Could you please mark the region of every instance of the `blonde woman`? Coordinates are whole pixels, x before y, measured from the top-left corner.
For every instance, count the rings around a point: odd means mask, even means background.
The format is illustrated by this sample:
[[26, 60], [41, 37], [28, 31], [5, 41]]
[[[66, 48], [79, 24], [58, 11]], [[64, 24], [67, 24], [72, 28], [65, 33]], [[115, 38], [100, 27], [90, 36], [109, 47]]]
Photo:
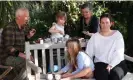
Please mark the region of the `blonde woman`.
[[[62, 78], [83, 78], [81, 77], [89, 78], [93, 77], [94, 66], [93, 62], [89, 56], [85, 53], [82, 51], [81, 52], [81, 48], [80, 43], [78, 39], [71, 39], [66, 42], [66, 46], [68, 54], [68, 60], [69, 60], [67, 65], [57, 73], [62, 74]], [[83, 70], [85, 71], [84, 74], [77, 74], [81, 71]]]

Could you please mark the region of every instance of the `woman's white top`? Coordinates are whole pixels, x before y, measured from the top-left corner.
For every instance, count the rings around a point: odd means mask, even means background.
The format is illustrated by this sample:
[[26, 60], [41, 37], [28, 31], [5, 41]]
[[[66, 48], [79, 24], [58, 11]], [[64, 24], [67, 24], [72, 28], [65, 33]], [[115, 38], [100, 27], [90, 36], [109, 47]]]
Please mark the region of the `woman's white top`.
[[55, 25], [56, 30], [59, 30], [63, 32], [64, 34], [56, 33], [52, 33], [51, 38], [62, 38], [64, 36], [65, 32], [64, 30], [64, 26], [63, 26], [56, 24]]
[[106, 36], [106, 37], [101, 35], [99, 32], [95, 33], [90, 39], [87, 44], [86, 51], [85, 51], [92, 59], [94, 55], [95, 56], [94, 60], [95, 64], [97, 62], [103, 62], [108, 64], [112, 66], [112, 68], [114, 67], [122, 61], [124, 60], [124, 42], [122, 34], [120, 32], [116, 30], [111, 36]]
[[[90, 55], [88, 55], [84, 52], [80, 51], [78, 54], [76, 60], [77, 58], [77, 67], [75, 71], [71, 73], [74, 74], [75, 74], [79, 72], [85, 68], [89, 67], [90, 68], [91, 68], [93, 72], [94, 70], [94, 66], [93, 62], [89, 56]], [[70, 69], [72, 68], [70, 64], [69, 63], [62, 69], [61, 70], [61, 71], [66, 72]]]

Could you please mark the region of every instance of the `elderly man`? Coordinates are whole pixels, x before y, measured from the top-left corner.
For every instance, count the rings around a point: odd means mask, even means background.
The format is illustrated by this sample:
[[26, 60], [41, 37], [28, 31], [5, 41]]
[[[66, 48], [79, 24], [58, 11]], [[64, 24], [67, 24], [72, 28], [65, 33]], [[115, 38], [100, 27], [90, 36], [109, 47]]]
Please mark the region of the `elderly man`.
[[[24, 70], [25, 66], [25, 61], [26, 55], [25, 57], [24, 51], [25, 41], [30, 39], [35, 33], [35, 29], [29, 29], [27, 32], [26, 30], [28, 25], [27, 24], [28, 20], [29, 22], [29, 13], [28, 9], [24, 8], [20, 8], [16, 10], [16, 12], [15, 17], [16, 17], [14, 21], [10, 22], [3, 30], [2, 34], [1, 39], [2, 40], [0, 46], [0, 58], [1, 64], [2, 64], [6, 65], [11, 66], [15, 69], [13, 69], [16, 74], [16, 78], [13, 79], [16, 80], [23, 80], [19, 74], [20, 72], [23, 73], [25, 69]], [[11, 78], [10, 80], [12, 80]], [[17, 77], [18, 76], [20, 77]]]

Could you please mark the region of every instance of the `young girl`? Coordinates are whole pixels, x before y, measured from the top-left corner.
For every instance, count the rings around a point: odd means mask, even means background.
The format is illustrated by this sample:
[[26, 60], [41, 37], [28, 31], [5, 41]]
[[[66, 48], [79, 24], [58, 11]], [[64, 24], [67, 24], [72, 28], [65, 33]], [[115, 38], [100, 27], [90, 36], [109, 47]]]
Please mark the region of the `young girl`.
[[[81, 52], [81, 48], [80, 43], [78, 39], [71, 39], [67, 41], [66, 44], [68, 55], [68, 59], [69, 61], [67, 65], [57, 73], [62, 74], [62, 78], [68, 78], [66, 77], [73, 78], [79, 78], [83, 77], [90, 78], [93, 76], [94, 65], [92, 60], [91, 59], [87, 54], [82, 51]], [[84, 73], [82, 74], [77, 74], [80, 73], [82, 70], [84, 70]]]
[[54, 25], [49, 29], [49, 31], [51, 34], [51, 38], [59, 38], [63, 37], [65, 33], [64, 30], [64, 26], [67, 16], [66, 18], [66, 13], [62, 11], [59, 11], [56, 16], [56, 21], [58, 22], [52, 24]]

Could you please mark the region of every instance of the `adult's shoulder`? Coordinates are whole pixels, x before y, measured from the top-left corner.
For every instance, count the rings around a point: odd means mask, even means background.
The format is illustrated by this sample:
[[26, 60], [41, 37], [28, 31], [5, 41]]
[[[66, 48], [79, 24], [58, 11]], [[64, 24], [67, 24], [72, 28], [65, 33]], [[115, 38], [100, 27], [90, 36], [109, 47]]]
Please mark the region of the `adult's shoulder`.
[[85, 18], [83, 16], [79, 16], [79, 19], [77, 20], [81, 21]]
[[99, 36], [99, 32], [97, 32], [95, 33], [90, 37], [93, 38]]
[[15, 20], [12, 21], [5, 25], [4, 29], [11, 29], [15, 28], [16, 24]]
[[98, 17], [95, 15], [93, 15], [92, 18], [93, 21], [98, 21]]
[[6, 25], [4, 26], [3, 31], [3, 32], [7, 31], [11, 31], [14, 30], [15, 26], [15, 22], [13, 21], [11, 22], [10, 22]]
[[114, 35], [119, 38], [123, 37], [122, 33], [120, 31], [116, 30], [113, 31], [115, 31]]

